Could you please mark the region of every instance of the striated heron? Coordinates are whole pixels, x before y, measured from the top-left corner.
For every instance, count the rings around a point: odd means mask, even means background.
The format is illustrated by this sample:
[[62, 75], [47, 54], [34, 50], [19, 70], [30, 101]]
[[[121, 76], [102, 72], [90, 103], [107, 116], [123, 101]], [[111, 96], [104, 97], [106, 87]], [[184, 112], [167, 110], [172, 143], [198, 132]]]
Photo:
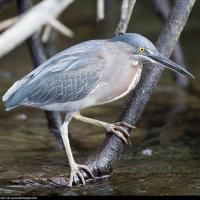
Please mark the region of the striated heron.
[[5, 101], [6, 111], [18, 106], [23, 105], [35, 107], [46, 110], [53, 111], [64, 111], [67, 113], [63, 124], [60, 128], [61, 133], [68, 158], [71, 170], [69, 182], [69, 186], [72, 186], [75, 178], [79, 178], [82, 183], [85, 184], [85, 171], [90, 177], [95, 177], [87, 166], [77, 164], [74, 160], [70, 146], [68, 135], [68, 124], [72, 118], [103, 127], [109, 132], [112, 132], [122, 139], [126, 143], [128, 144], [129, 134], [124, 127], [134, 128], [125, 122], [108, 123], [82, 116], [79, 111], [84, 108], [96, 105], [99, 105], [111, 102], [123, 97], [136, 87], [141, 75], [143, 64], [147, 62], [158, 63], [168, 68], [185, 75], [194, 78], [188, 71], [171, 61], [159, 53], [155, 46], [146, 38], [136, 33], [129, 33], [117, 36], [111, 39], [103, 40], [95, 40], [87, 41], [71, 47], [55, 55], [23, 78], [19, 80], [7, 91], [3, 97], [3, 101]]

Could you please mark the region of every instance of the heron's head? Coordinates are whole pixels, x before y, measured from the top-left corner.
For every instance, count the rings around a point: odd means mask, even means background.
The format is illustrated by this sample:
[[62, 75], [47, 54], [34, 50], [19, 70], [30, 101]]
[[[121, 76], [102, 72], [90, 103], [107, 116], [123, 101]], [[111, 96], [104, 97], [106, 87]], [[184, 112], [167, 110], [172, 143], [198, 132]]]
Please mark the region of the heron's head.
[[125, 42], [132, 46], [133, 48], [133, 52], [140, 62], [145, 63], [149, 62], [152, 63], [157, 63], [163, 65], [163, 66], [172, 70], [193, 78], [194, 78], [194, 76], [182, 67], [175, 63], [170, 60], [158, 52], [157, 48], [153, 45], [153, 43], [143, 36], [139, 34], [135, 33], [125, 33], [127, 34], [120, 35], [113, 38], [111, 39], [114, 41], [118, 41]]

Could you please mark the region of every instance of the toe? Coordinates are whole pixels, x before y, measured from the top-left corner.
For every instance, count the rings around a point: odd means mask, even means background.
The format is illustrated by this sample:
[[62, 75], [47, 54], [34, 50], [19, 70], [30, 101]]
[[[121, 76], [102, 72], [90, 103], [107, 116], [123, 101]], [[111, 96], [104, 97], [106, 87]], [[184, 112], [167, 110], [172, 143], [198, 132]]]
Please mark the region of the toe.
[[77, 170], [77, 173], [83, 185], [85, 185], [85, 179], [81, 171]]
[[126, 138], [125, 137], [121, 132], [114, 129], [111, 131], [116, 135], [121, 139], [122, 139], [123, 142], [128, 145], [128, 142]]
[[94, 176], [88, 166], [76, 164], [74, 168], [72, 170], [70, 174], [70, 177], [68, 186], [70, 186], [70, 188], [73, 184], [73, 183], [77, 184], [81, 182], [84, 186], [85, 185], [87, 177], [88, 177], [87, 174], [91, 176], [93, 179], [94, 177]]
[[136, 127], [129, 124], [125, 122], [116, 122], [116, 125], [120, 126], [124, 126], [131, 129], [135, 129]]
[[88, 166], [84, 165], [80, 165], [81, 168], [86, 172], [93, 178], [94, 178], [94, 176], [92, 172], [91, 171]]
[[93, 178], [95, 178], [95, 177], [91, 171], [88, 166], [84, 165], [78, 165], [78, 167], [79, 167], [85, 171], [87, 173]]
[[71, 172], [69, 180], [69, 182], [68, 186], [71, 187], [72, 187], [72, 186], [74, 179], [74, 174]]
[[116, 126], [114, 129], [119, 131], [123, 133], [121, 134], [123, 134], [127, 137], [130, 137], [130, 135], [127, 130], [119, 126]]

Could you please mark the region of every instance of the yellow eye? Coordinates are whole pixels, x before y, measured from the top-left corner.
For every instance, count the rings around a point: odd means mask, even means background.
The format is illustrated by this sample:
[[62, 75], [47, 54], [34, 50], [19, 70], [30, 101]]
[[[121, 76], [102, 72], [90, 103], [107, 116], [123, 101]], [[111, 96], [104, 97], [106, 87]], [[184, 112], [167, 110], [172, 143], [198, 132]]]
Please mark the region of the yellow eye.
[[143, 53], [145, 50], [145, 48], [139, 48], [140, 53]]

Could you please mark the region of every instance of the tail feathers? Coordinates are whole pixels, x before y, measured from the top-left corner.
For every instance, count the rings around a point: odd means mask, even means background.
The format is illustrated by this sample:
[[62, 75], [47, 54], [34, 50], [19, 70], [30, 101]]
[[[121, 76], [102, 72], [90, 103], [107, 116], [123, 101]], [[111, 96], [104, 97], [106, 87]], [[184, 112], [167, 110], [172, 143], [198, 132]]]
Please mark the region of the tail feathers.
[[6, 109], [6, 111], [10, 110], [18, 106], [24, 99], [27, 94], [23, 88], [26, 88], [27, 93], [28, 92], [27, 87], [24, 87], [28, 80], [29, 80], [29, 76], [27, 76], [15, 82], [8, 90], [4, 95], [2, 98], [2, 99], [5, 103]]
[[27, 96], [27, 91], [26, 93], [27, 89], [25, 92], [25, 89], [21, 88], [19, 89], [15, 92], [10, 95], [6, 100], [5, 103], [6, 111], [8, 111], [20, 105], [20, 103], [22, 103], [24, 101]]
[[11, 107], [7, 107], [7, 105], [5, 103], [6, 109], [4, 110], [9, 111], [17, 107], [18, 107], [18, 105]]
[[17, 81], [9, 88], [2, 98], [3, 101], [6, 101], [17, 91], [27, 82], [28, 78], [24, 77], [24, 78]]
[[17, 91], [17, 92], [13, 94], [13, 95], [9, 97], [5, 103], [6, 111], [10, 110], [18, 106], [24, 99], [24, 95], [22, 94], [20, 93], [22, 92]]
[[15, 92], [18, 87], [18, 81], [14, 83], [7, 91], [3, 96], [2, 99], [4, 102], [7, 101], [10, 96]]

